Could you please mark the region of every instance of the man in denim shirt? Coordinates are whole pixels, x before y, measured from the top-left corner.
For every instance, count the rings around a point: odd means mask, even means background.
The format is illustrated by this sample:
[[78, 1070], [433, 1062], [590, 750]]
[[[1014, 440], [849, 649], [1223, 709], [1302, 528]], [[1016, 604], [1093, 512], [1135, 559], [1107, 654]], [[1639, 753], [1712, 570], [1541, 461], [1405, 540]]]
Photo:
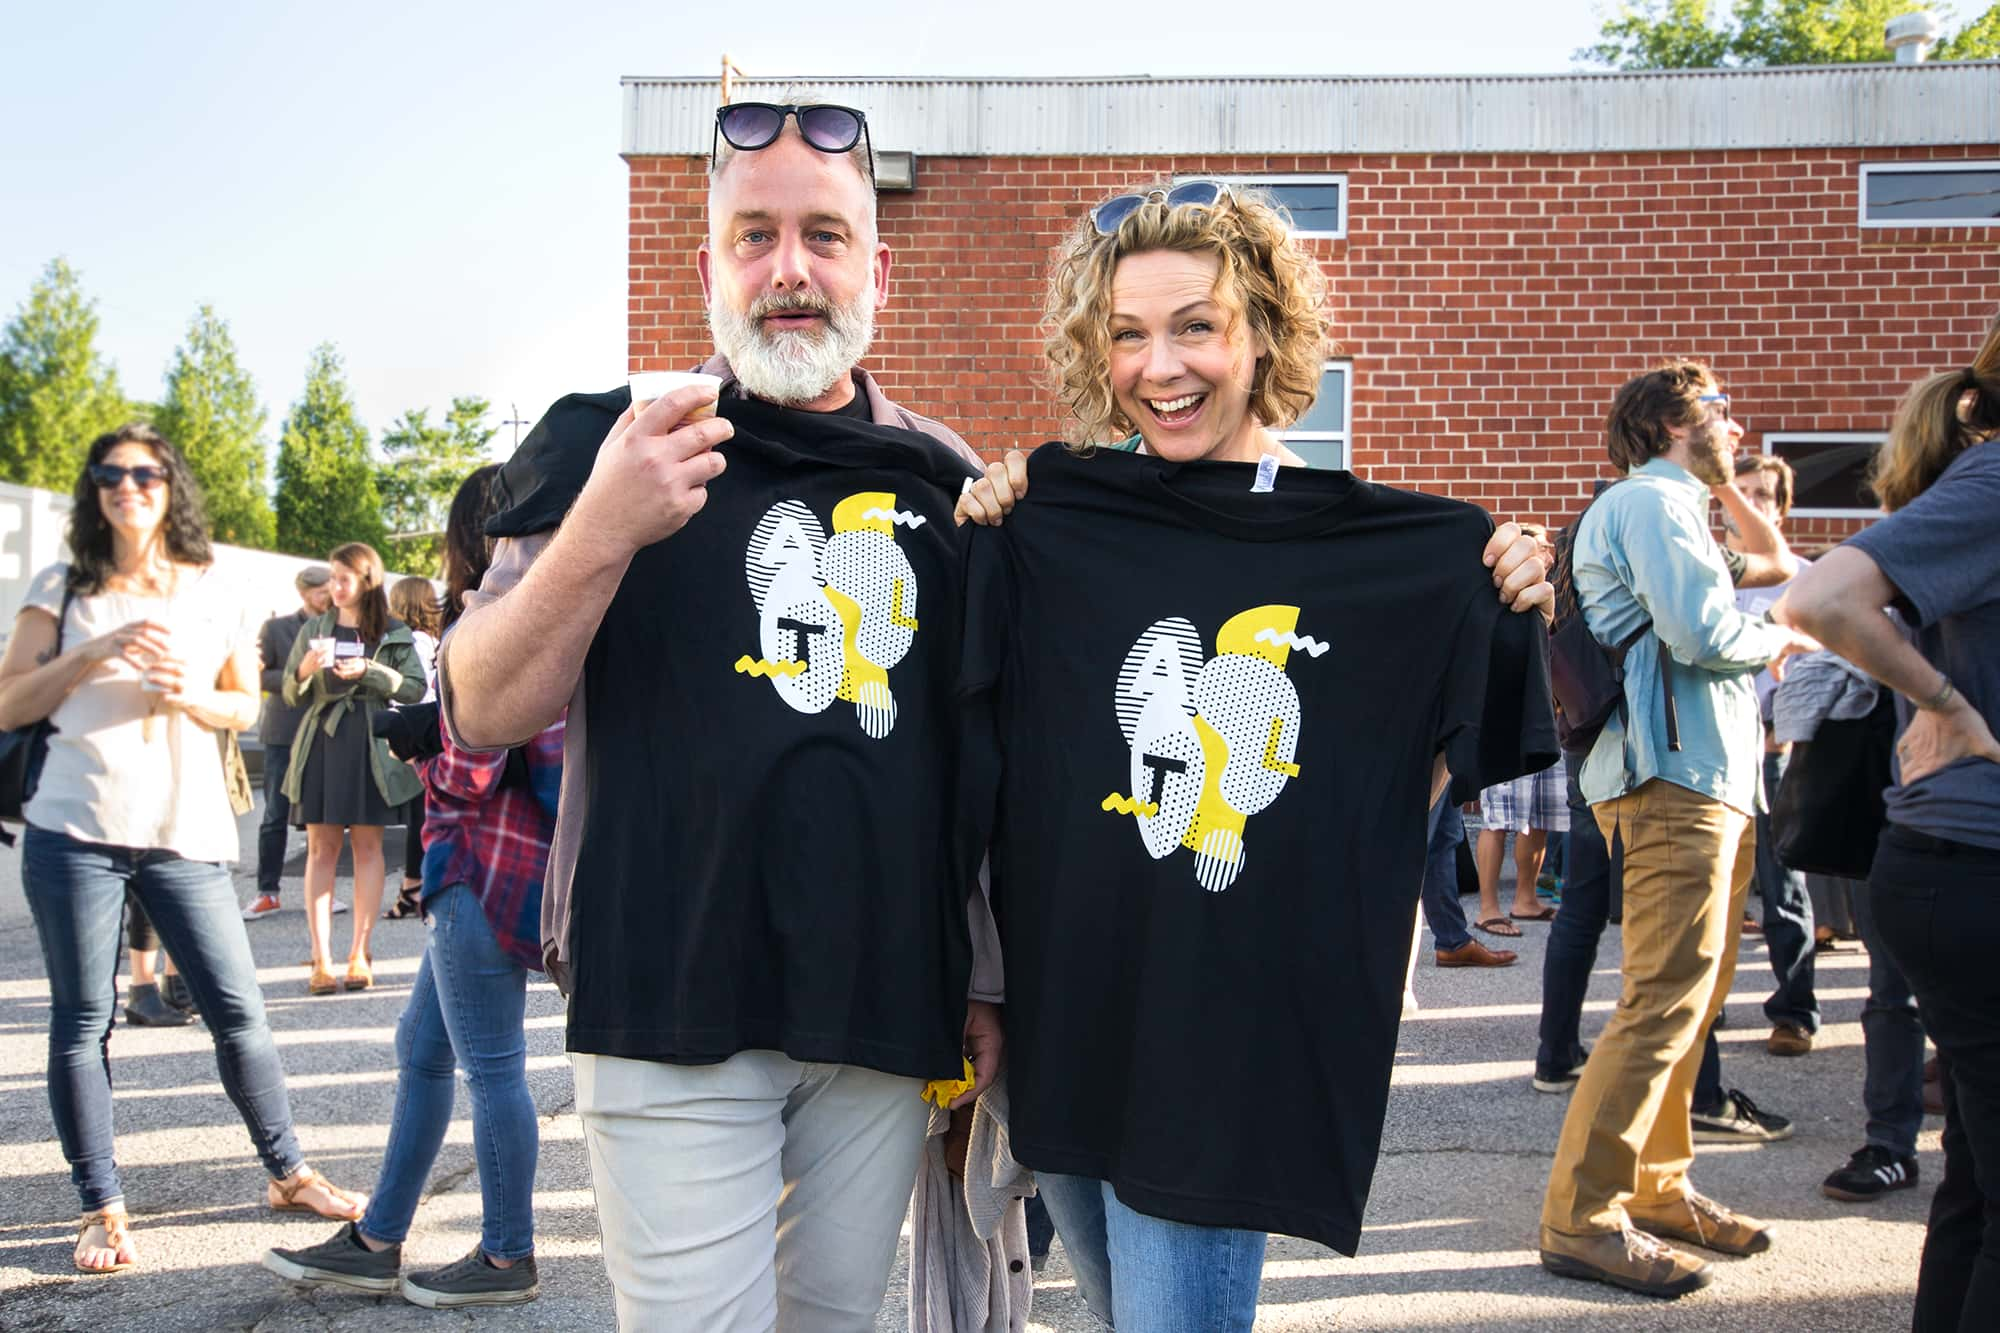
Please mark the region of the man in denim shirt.
[[1738, 611], [1728, 567], [1708, 525], [1709, 487], [1729, 483], [1738, 427], [1710, 372], [1699, 362], [1678, 359], [1625, 384], [1614, 401], [1607, 426], [1609, 457], [1628, 477], [1591, 508], [1579, 525], [1573, 556], [1574, 583], [1591, 631], [1603, 643], [1633, 642], [1625, 659], [1625, 707], [1611, 717], [1583, 765], [1579, 784], [1608, 843], [1616, 832], [1624, 847], [1624, 993], [1577, 1083], [1553, 1166], [1542, 1217], [1541, 1258], [1550, 1271], [1672, 1298], [1707, 1284], [1706, 1264], [1655, 1239], [1667, 1236], [1733, 1255], [1761, 1252], [1772, 1243], [1768, 1228], [1696, 1194], [1687, 1177], [1693, 1154], [1689, 1112], [1702, 1039], [1729, 990], [1755, 852], [1754, 815], [1761, 783], [1761, 739], [1754, 678], [1763, 667], [1811, 644], [1800, 635]]

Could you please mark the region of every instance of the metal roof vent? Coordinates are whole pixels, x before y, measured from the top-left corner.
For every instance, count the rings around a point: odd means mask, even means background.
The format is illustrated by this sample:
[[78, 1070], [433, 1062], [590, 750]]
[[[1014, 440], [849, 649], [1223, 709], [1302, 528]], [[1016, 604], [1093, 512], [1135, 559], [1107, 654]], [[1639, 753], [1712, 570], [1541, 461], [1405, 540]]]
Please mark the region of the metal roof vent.
[[1885, 26], [1885, 41], [1893, 53], [1895, 62], [1901, 64], [1922, 62], [1936, 43], [1942, 31], [1938, 20], [1928, 12], [1917, 11], [1892, 18]]

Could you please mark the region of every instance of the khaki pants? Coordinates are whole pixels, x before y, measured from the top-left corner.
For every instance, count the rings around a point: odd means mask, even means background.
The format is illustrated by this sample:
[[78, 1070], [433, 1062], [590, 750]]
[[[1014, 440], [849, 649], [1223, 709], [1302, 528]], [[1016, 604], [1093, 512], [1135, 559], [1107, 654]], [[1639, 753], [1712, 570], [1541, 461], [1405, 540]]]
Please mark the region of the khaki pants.
[[1628, 1201], [1649, 1212], [1686, 1196], [1693, 1148], [1689, 1113], [1705, 1035], [1731, 988], [1747, 892], [1754, 878], [1755, 838], [1751, 817], [1680, 786], [1656, 779], [1620, 799], [1592, 806], [1609, 845], [1615, 828], [1623, 846], [1623, 989], [1616, 1011], [1592, 1051], [1568, 1109], [1544, 1202], [1542, 1225], [1549, 1230], [1579, 1237], [1623, 1228]]

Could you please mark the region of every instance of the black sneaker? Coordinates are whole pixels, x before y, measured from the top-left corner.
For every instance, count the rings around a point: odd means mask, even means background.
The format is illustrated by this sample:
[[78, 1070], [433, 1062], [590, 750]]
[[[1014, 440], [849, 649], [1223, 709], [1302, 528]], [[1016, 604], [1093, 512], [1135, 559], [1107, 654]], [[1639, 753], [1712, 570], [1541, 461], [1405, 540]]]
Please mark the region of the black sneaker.
[[1692, 1137], [1697, 1142], [1716, 1142], [1761, 1143], [1782, 1140], [1791, 1136], [1794, 1126], [1789, 1118], [1761, 1111], [1750, 1098], [1739, 1090], [1725, 1090], [1722, 1104], [1712, 1112], [1691, 1111]]
[[1576, 1086], [1588, 1057], [1588, 1049], [1584, 1047], [1572, 1066], [1566, 1070], [1546, 1070], [1537, 1065], [1532, 1080], [1532, 1087], [1538, 1092], [1552, 1094], [1568, 1093]]
[[1912, 1188], [1919, 1182], [1919, 1166], [1914, 1156], [1900, 1156], [1881, 1146], [1871, 1144], [1853, 1153], [1846, 1166], [1829, 1175], [1822, 1184], [1822, 1191], [1827, 1197], [1846, 1202], [1869, 1202], [1891, 1192]]
[[400, 1244], [381, 1251], [370, 1250], [360, 1239], [355, 1224], [350, 1222], [326, 1242], [299, 1250], [271, 1249], [263, 1256], [263, 1267], [305, 1289], [329, 1286], [374, 1294], [394, 1293], [399, 1283]]
[[403, 1280], [402, 1295], [411, 1303], [430, 1309], [526, 1303], [538, 1297], [538, 1276], [534, 1256], [528, 1256], [503, 1269], [488, 1261], [482, 1248], [476, 1246], [467, 1256], [443, 1268], [410, 1274]]
[[193, 1015], [169, 1004], [161, 997], [158, 984], [129, 984], [125, 1012], [126, 1021], [134, 1027], [171, 1027], [186, 1026], [194, 1021]]

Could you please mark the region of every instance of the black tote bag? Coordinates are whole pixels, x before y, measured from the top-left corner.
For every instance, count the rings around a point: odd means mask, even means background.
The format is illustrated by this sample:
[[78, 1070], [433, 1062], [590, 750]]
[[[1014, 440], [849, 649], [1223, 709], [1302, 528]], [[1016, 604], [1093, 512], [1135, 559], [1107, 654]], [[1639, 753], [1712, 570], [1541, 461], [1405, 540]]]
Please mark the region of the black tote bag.
[[[27, 726], [0, 733], [0, 823], [24, 823], [23, 808], [33, 796], [47, 750], [48, 738], [56, 728], [45, 718]], [[52, 656], [60, 655], [72, 593], [66, 589], [58, 615], [55, 644]], [[0, 826], [0, 846], [13, 847], [16, 841], [13, 834]]]
[[1790, 869], [1858, 880], [1868, 877], [1885, 819], [1884, 791], [1892, 784], [1891, 764], [1897, 728], [1894, 696], [1883, 688], [1873, 710], [1865, 718], [1822, 721], [1812, 740], [1796, 742], [1777, 792], [1772, 795], [1771, 828], [1779, 860]]

